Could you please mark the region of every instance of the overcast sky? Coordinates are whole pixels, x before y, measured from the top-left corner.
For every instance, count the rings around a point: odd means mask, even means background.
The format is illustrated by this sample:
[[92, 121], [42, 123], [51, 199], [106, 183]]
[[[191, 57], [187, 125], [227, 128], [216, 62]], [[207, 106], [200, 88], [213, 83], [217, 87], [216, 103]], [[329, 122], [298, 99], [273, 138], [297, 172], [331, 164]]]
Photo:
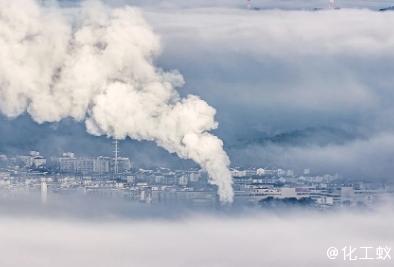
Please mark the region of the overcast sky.
[[[114, 6], [132, 3], [141, 7], [146, 18], [156, 33], [161, 36], [162, 51], [155, 64], [166, 70], [177, 69], [184, 77], [186, 84], [180, 91], [181, 95], [194, 94], [200, 96], [216, 109], [219, 126], [215, 133], [222, 138], [234, 166], [280, 167], [301, 169], [310, 168], [317, 173], [338, 173], [349, 178], [390, 178], [394, 170], [394, 128], [393, 86], [394, 56], [394, 12], [377, 12], [372, 9], [390, 6], [392, 1], [337, 1], [338, 6], [349, 8], [340, 10], [315, 12], [301, 9], [316, 7], [326, 7], [328, 1], [252, 1], [253, 5], [265, 10], [245, 10], [243, 1], [105, 1]], [[69, 120], [54, 124], [36, 125], [26, 115], [12, 121], [2, 118], [0, 126], [1, 139], [0, 148], [5, 152], [39, 149], [48, 153], [58, 153], [69, 150], [79, 153], [111, 153], [110, 141], [105, 138], [92, 137], [85, 133], [84, 126]], [[130, 155], [138, 166], [150, 165], [191, 166], [191, 162], [181, 161], [149, 142], [140, 143], [128, 140], [122, 143], [122, 153]], [[271, 10], [275, 7], [294, 10]]]

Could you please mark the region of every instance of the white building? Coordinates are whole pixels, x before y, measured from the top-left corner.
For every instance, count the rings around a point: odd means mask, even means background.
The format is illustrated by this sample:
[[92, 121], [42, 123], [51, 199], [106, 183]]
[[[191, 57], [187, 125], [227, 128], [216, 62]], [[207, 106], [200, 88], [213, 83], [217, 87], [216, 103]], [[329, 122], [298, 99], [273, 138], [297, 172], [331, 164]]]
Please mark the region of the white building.
[[74, 173], [75, 172], [77, 168], [77, 164], [76, 159], [74, 156], [74, 153], [69, 152], [67, 153], [63, 153], [63, 156], [58, 159], [60, 172], [70, 173]]
[[46, 159], [44, 157], [37, 155], [32, 158], [32, 166], [36, 168], [42, 167], [42, 166], [46, 165]]
[[118, 172], [121, 173], [127, 172], [131, 170], [132, 166], [130, 159], [127, 157], [118, 157]]
[[178, 184], [182, 186], [186, 186], [188, 183], [188, 177], [185, 175], [183, 175], [179, 177], [178, 180]]
[[297, 198], [299, 197], [296, 191], [296, 188], [288, 187], [283, 187], [281, 188], [280, 189], [280, 193], [281, 193], [280, 197], [283, 198]]

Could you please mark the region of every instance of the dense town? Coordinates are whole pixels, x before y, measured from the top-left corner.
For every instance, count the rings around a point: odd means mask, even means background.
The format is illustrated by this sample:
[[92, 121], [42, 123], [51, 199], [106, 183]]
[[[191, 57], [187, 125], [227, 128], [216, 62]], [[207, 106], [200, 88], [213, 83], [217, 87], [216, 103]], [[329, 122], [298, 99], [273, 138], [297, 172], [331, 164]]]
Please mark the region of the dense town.
[[[70, 152], [64, 153], [59, 157], [44, 158], [38, 151], [30, 151], [28, 155], [18, 155], [14, 156], [0, 155], [0, 185], [1, 197], [12, 197], [21, 194], [34, 192], [41, 195], [42, 202], [50, 201], [51, 195], [64, 194], [72, 192], [99, 197], [118, 198], [153, 205], [157, 204], [186, 205], [192, 207], [216, 207], [220, 205], [217, 194], [217, 187], [211, 183], [206, 172], [200, 169], [176, 170], [165, 168], [144, 169], [134, 168], [130, 159], [116, 155], [112, 157], [101, 156], [93, 157], [79, 157]], [[279, 207], [291, 205], [301, 206], [306, 205], [322, 209], [341, 207], [372, 207], [381, 201], [394, 196], [394, 185], [389, 183], [365, 181], [350, 181], [342, 178], [337, 175], [313, 175], [309, 169], [304, 169], [299, 175], [292, 170], [260, 168], [232, 168], [234, 195], [234, 201], [233, 206], [250, 206]]]

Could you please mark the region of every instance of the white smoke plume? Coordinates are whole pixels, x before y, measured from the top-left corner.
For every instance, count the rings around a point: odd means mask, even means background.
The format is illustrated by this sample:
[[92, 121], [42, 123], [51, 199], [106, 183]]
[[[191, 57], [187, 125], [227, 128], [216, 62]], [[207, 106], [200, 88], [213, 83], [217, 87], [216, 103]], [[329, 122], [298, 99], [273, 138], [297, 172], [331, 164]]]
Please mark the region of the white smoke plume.
[[145, 21], [140, 11], [130, 7], [111, 9], [96, 1], [91, 1], [84, 3], [70, 15], [65, 15], [63, 10], [53, 7], [42, 7], [36, 0], [18, 0], [12, 1], [0, 0], [0, 111], [11, 119], [27, 111], [37, 123], [55, 122], [67, 117], [80, 121], [84, 121], [88, 132], [95, 135], [105, 135], [119, 139], [129, 137], [133, 139], [153, 141], [170, 152], [186, 159], [192, 159], [208, 172], [212, 182], [218, 186], [220, 201], [231, 202], [233, 197], [231, 173], [228, 168], [230, 162], [221, 140], [208, 132], [218, 126], [214, 118], [215, 110], [197, 96], [190, 95], [181, 99], [176, 89], [184, 84], [182, 76], [177, 72], [165, 72], [155, 67], [153, 63], [155, 57], [160, 51], [159, 39]]

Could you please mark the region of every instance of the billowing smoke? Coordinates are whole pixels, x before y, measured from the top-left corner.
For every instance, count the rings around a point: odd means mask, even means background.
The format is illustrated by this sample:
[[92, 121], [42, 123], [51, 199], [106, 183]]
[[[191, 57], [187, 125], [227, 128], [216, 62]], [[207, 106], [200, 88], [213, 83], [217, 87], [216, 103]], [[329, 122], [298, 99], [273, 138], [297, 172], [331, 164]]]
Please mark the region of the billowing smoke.
[[12, 1], [0, 0], [0, 111], [11, 118], [26, 112], [38, 123], [55, 122], [67, 117], [80, 121], [84, 121], [88, 132], [95, 135], [104, 135], [119, 139], [129, 137], [133, 139], [153, 141], [170, 152], [186, 159], [192, 159], [207, 171], [213, 183], [218, 186], [220, 201], [231, 202], [233, 197], [231, 174], [228, 168], [229, 159], [223, 148], [223, 142], [208, 132], [218, 126], [214, 119], [215, 110], [197, 96], [190, 95], [181, 99], [176, 89], [184, 84], [182, 76], [177, 71], [167, 72], [155, 67], [153, 62], [160, 49], [159, 40], [138, 10], [128, 7], [116, 9], [110, 9], [98, 2], [92, 1], [86, 2], [79, 8], [66, 15], [63, 10], [52, 7], [43, 7], [33, 0], [18, 0]]

